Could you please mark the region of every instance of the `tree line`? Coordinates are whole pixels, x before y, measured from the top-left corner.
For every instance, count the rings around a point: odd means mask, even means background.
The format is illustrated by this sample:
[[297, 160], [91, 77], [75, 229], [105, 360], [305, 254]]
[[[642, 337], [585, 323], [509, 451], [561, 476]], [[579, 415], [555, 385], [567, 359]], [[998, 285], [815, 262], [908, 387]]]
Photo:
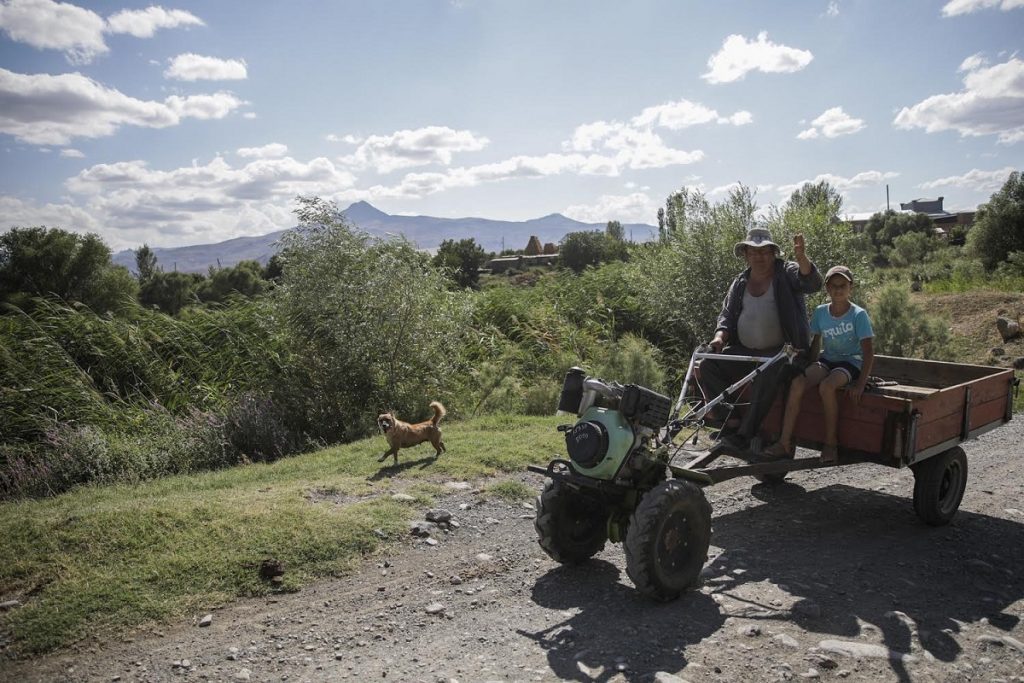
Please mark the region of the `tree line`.
[[388, 409], [411, 421], [426, 416], [429, 400], [442, 400], [456, 419], [495, 412], [552, 413], [566, 368], [579, 364], [597, 375], [673, 393], [693, 348], [710, 334], [728, 284], [741, 267], [732, 250], [751, 225], [766, 225], [780, 245], [798, 231], [807, 237], [809, 253], [820, 268], [843, 262], [860, 274], [857, 297], [872, 298], [880, 352], [939, 357], [948, 331], [908, 299], [911, 283], [976, 271], [987, 281], [1012, 274], [1024, 264], [1024, 198], [1016, 172], [981, 211], [964, 247], [931, 241], [926, 256], [907, 258], [908, 239], [926, 234], [905, 218], [879, 217], [881, 228], [858, 234], [840, 220], [841, 196], [826, 183], [804, 185], [780, 206], [759, 207], [754, 192], [741, 185], [718, 203], [691, 188], [672, 193], [659, 213], [659, 236], [651, 242], [627, 243], [617, 223], [603, 230], [564, 236], [561, 267], [528, 278], [479, 278], [486, 254], [473, 240], [451, 241], [431, 257], [403, 238], [380, 240], [350, 225], [334, 204], [317, 197], [297, 198], [298, 227], [286, 234], [276, 257], [264, 267], [251, 261], [198, 276], [163, 272], [147, 246], [136, 251], [137, 275], [110, 264], [110, 252], [98, 237], [45, 228], [18, 228], [0, 235], [0, 482], [0, 496], [55, 493], [88, 481], [125, 481], [280, 457], [317, 446], [371, 435], [376, 414]]

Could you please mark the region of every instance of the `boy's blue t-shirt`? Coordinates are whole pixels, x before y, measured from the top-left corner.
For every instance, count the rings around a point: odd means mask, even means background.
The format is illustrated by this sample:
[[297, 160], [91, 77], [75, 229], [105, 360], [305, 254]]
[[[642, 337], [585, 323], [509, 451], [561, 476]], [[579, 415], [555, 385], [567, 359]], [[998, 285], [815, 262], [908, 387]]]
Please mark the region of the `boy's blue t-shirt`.
[[823, 358], [833, 362], [849, 362], [859, 369], [862, 368], [863, 360], [861, 352], [860, 341], [874, 336], [870, 320], [866, 310], [851, 302], [850, 308], [842, 317], [836, 318], [829, 313], [829, 304], [820, 305], [815, 310], [810, 321], [810, 328], [812, 335], [821, 335], [823, 344]]

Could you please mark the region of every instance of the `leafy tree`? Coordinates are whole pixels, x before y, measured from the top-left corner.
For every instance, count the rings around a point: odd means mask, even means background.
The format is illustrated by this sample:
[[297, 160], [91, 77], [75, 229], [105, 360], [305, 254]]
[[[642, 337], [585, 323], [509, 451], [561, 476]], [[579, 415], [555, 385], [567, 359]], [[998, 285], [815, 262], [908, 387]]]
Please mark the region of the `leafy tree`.
[[143, 282], [149, 279], [157, 270], [157, 258], [154, 252], [144, 243], [140, 248], [134, 251], [136, 265], [139, 281]]
[[200, 283], [196, 289], [196, 295], [199, 300], [208, 303], [215, 303], [224, 302], [231, 294], [236, 294], [251, 298], [263, 292], [266, 288], [267, 284], [262, 275], [263, 268], [256, 260], [244, 260], [234, 266], [217, 269], [211, 267], [208, 277]]
[[174, 271], [168, 273], [157, 270], [148, 280], [141, 284], [139, 292], [139, 302], [146, 307], [154, 307], [169, 315], [176, 315], [187, 305], [196, 300], [195, 290], [206, 279], [201, 275]]
[[261, 273], [261, 277], [265, 280], [274, 282], [278, 282], [283, 273], [283, 268], [281, 260], [278, 254], [276, 252], [268, 261]]
[[434, 266], [446, 270], [460, 288], [478, 288], [479, 283], [480, 269], [487, 260], [488, 254], [472, 237], [458, 241], [452, 240], [444, 240], [439, 247], [437, 253], [432, 261]]
[[336, 205], [317, 197], [298, 197], [299, 227], [285, 235], [281, 254], [283, 278], [270, 296], [278, 317], [285, 322], [288, 350], [295, 362], [289, 365], [290, 375], [278, 390], [305, 421], [302, 431], [328, 441], [367, 435], [373, 428], [376, 415], [390, 408], [409, 421], [425, 416], [430, 399], [445, 399], [444, 388], [455, 373], [467, 320], [462, 296], [448, 291], [446, 278], [430, 265], [429, 258], [404, 239], [380, 241], [350, 225]]
[[81, 235], [58, 228], [41, 227], [14, 228], [0, 236], [0, 301], [6, 301], [23, 308], [31, 307], [31, 297], [56, 296], [68, 302], [80, 302], [99, 312], [105, 312], [134, 292], [122, 277], [104, 275], [112, 267], [111, 252], [98, 235], [93, 234]]
[[809, 209], [821, 211], [830, 218], [838, 216], [843, 202], [842, 196], [836, 188], [826, 181], [821, 181], [817, 183], [807, 183], [793, 192], [788, 200], [785, 208], [794, 210]]
[[621, 242], [625, 241], [625, 235], [623, 225], [618, 221], [608, 221], [606, 228], [606, 234], [609, 239]]
[[645, 276], [642, 296], [653, 319], [659, 321], [660, 338], [654, 340], [666, 351], [679, 357], [689, 354], [699, 340], [710, 336], [730, 282], [746, 265], [733, 254], [734, 243], [742, 240], [757, 211], [752, 190], [740, 185], [722, 202], [712, 205], [701, 191], [685, 188], [672, 194], [666, 201], [665, 213], [666, 227], [664, 242], [658, 250], [648, 256], [643, 265]]
[[88, 297], [88, 306], [98, 313], [113, 312], [123, 312], [136, 305], [140, 288], [139, 283], [127, 268], [113, 265], [100, 271], [95, 278]]
[[940, 247], [940, 243], [936, 238], [929, 234], [918, 232], [909, 232], [896, 237], [893, 241], [893, 246], [883, 248], [883, 253], [888, 261], [894, 266], [903, 267], [924, 263], [930, 255]]
[[1014, 171], [1009, 176], [1001, 189], [992, 195], [989, 201], [980, 207], [977, 218], [967, 235], [967, 248], [979, 258], [987, 269], [992, 270], [1001, 262], [1006, 261], [1012, 252], [1024, 251], [1024, 178], [1019, 171]]
[[628, 259], [628, 245], [623, 241], [609, 237], [609, 234], [594, 230], [567, 233], [560, 242], [559, 257], [562, 264], [577, 273], [581, 272], [589, 266], [595, 266], [612, 261], [624, 261]]
[[892, 210], [873, 214], [865, 226], [864, 232], [870, 239], [876, 249], [880, 250], [884, 247], [891, 247], [895, 239], [902, 235], [913, 232], [925, 234], [930, 236], [934, 234], [934, 222], [924, 213], [898, 213]]

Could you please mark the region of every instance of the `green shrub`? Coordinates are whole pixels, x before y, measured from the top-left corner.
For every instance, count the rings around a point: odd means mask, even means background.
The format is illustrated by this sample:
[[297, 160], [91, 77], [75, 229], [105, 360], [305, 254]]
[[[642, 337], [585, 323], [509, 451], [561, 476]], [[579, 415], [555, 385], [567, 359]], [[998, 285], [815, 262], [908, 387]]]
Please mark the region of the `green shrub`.
[[547, 380], [541, 380], [529, 384], [525, 390], [523, 405], [523, 410], [526, 415], [541, 416], [551, 415], [555, 413], [561, 388], [561, 384]]
[[0, 498], [59, 494], [81, 484], [97, 483], [137, 482], [162, 476], [221, 468], [238, 463], [239, 453], [225, 440], [223, 423], [211, 414], [195, 412], [178, 418], [154, 409], [135, 429], [128, 431], [103, 430], [92, 425], [57, 424], [47, 432], [42, 442], [34, 444], [0, 444]]
[[596, 374], [609, 381], [617, 381], [623, 384], [637, 384], [662, 392], [666, 390], [665, 373], [659, 362], [660, 352], [649, 342], [642, 338], [630, 334], [608, 346], [607, 355], [599, 361]]
[[235, 450], [253, 462], [270, 462], [294, 453], [301, 449], [301, 439], [289, 428], [289, 417], [285, 412], [283, 405], [275, 401], [270, 397], [247, 392], [238, 397], [228, 409], [225, 419], [225, 437]]
[[939, 317], [927, 314], [921, 306], [912, 302], [908, 291], [904, 286], [894, 283], [883, 286], [867, 309], [872, 321], [875, 334], [874, 347], [876, 353], [906, 357], [919, 357], [935, 360], [949, 360], [953, 357], [950, 347], [951, 334], [946, 321]]

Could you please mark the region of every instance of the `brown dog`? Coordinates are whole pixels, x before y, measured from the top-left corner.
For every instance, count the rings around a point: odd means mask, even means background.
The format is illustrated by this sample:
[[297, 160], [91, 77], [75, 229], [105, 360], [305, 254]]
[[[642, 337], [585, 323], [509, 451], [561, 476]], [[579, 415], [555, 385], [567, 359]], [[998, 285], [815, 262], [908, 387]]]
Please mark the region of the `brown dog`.
[[415, 424], [410, 424], [397, 419], [392, 413], [385, 413], [378, 416], [377, 421], [378, 427], [386, 437], [390, 448], [379, 458], [378, 462], [382, 462], [390, 455], [394, 457], [394, 465], [398, 464], [398, 452], [400, 448], [415, 446], [426, 441], [430, 441], [436, 451], [435, 457], [440, 456], [446, 449], [441, 437], [441, 431], [438, 424], [446, 413], [445, 407], [438, 401], [429, 403], [434, 412], [433, 419]]

